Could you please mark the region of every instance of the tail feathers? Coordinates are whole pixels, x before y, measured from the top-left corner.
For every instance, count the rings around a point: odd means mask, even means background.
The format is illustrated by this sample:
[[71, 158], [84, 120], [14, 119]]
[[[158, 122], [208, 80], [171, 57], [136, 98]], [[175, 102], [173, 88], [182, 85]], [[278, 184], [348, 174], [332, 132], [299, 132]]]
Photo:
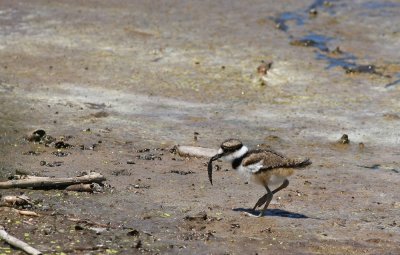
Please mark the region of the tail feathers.
[[293, 160], [289, 163], [290, 167], [305, 167], [312, 164], [311, 160], [308, 158], [304, 159], [297, 159]]

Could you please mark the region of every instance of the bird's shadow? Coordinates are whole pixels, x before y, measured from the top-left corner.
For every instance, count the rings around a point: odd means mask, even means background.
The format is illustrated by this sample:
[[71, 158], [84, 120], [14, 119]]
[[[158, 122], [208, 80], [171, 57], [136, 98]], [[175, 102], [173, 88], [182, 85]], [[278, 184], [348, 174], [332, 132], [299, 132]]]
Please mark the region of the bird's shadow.
[[[301, 219], [305, 219], [309, 218], [309, 217], [303, 214], [297, 213], [292, 212], [280, 209], [267, 209], [267, 211], [261, 216], [273, 216], [289, 218]], [[242, 212], [244, 212], [250, 214], [254, 216], [258, 216], [259, 211], [255, 211], [251, 209], [245, 208], [234, 208], [233, 211]]]

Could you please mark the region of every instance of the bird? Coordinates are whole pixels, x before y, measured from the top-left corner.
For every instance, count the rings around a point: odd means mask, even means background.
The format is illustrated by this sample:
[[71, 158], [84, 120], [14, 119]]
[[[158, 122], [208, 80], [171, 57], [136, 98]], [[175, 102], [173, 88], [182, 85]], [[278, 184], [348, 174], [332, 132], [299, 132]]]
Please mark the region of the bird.
[[[216, 155], [210, 158], [208, 165], [208, 175], [211, 185], [213, 184], [212, 179], [212, 162], [219, 159], [231, 163], [233, 169], [237, 170], [241, 174], [249, 178], [254, 182], [263, 186], [267, 191], [265, 195], [258, 199], [252, 210], [255, 212], [258, 207], [265, 206], [260, 211], [257, 217], [261, 217], [267, 209], [274, 195], [279, 191], [285, 188], [289, 185], [288, 177], [294, 173], [294, 169], [305, 167], [313, 163], [309, 158], [301, 159], [290, 159], [275, 151], [268, 149], [258, 149], [250, 150], [238, 139], [226, 139], [221, 145]], [[271, 185], [281, 185], [273, 190], [269, 189]]]

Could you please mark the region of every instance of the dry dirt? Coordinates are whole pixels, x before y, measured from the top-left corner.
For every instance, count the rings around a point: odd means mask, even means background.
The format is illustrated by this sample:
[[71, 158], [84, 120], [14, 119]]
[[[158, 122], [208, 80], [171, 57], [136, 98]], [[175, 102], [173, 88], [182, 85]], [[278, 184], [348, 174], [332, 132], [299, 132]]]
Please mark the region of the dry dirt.
[[[47, 254], [400, 254], [400, 148], [400, 50], [400, 4], [395, 1], [330, 1], [250, 1], [87, 1], [1, 0], [0, 5], [0, 176], [2, 181], [18, 172], [47, 176], [72, 177], [90, 171], [101, 173], [107, 178], [103, 192], [91, 194], [53, 190], [1, 190], [1, 195], [26, 194], [34, 203], [27, 208], [38, 213], [39, 217], [22, 216], [7, 208], [1, 207], [0, 225], [12, 234]], [[310, 157], [313, 163], [310, 167], [296, 172], [287, 188], [276, 195], [267, 213], [261, 218], [250, 217], [246, 214], [265, 190], [248, 182], [220, 161], [215, 167], [213, 187], [207, 180], [207, 159], [183, 158], [170, 151], [177, 144], [193, 145], [217, 148], [220, 142], [231, 137], [240, 138], [251, 147], [270, 147], [290, 157]], [[23, 136], [41, 128], [55, 138], [73, 146], [65, 150], [26, 141]], [[261, 82], [257, 69], [262, 61], [273, 63]], [[0, 254], [24, 254], [1, 241]], [[349, 134], [350, 144], [336, 143], [343, 134]]]

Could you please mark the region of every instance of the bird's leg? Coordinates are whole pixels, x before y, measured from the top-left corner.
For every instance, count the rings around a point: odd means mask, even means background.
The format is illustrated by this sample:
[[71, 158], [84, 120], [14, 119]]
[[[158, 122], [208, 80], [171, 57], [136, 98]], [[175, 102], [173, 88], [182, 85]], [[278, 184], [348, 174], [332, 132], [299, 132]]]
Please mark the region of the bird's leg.
[[267, 190], [267, 194], [266, 194], [262, 197], [265, 197], [265, 204], [264, 208], [263, 208], [258, 216], [259, 217], [261, 217], [268, 207], [271, 201], [272, 201], [273, 195], [273, 191], [272, 193], [268, 186], [265, 186], [266, 190]]
[[267, 187], [269, 186], [265, 186], [265, 187], [267, 190], [267, 194], [264, 195], [258, 200], [253, 208], [253, 212], [257, 207], [259, 207], [266, 203], [269, 198], [269, 193], [274, 193], [274, 191], [271, 192], [269, 188]]
[[253, 208], [253, 211], [258, 207], [262, 206], [265, 202], [265, 205], [258, 216], [258, 217], [262, 216], [264, 212], [265, 212], [269, 205], [272, 200], [274, 194], [281, 190], [285, 188], [289, 185], [289, 182], [286, 178], [285, 180], [282, 184], [282, 185], [275, 189], [276, 190], [271, 191], [268, 186], [265, 186], [266, 190], [267, 190], [267, 194], [266, 194], [259, 199]]
[[256, 203], [254, 207], [253, 206], [253, 211], [258, 207], [262, 206], [267, 200], [268, 198], [268, 194], [263, 195], [260, 199], [259, 197], [259, 199]]
[[285, 188], [289, 185], [289, 182], [286, 178], [282, 185], [277, 188], [271, 192], [274, 194], [281, 190]]

